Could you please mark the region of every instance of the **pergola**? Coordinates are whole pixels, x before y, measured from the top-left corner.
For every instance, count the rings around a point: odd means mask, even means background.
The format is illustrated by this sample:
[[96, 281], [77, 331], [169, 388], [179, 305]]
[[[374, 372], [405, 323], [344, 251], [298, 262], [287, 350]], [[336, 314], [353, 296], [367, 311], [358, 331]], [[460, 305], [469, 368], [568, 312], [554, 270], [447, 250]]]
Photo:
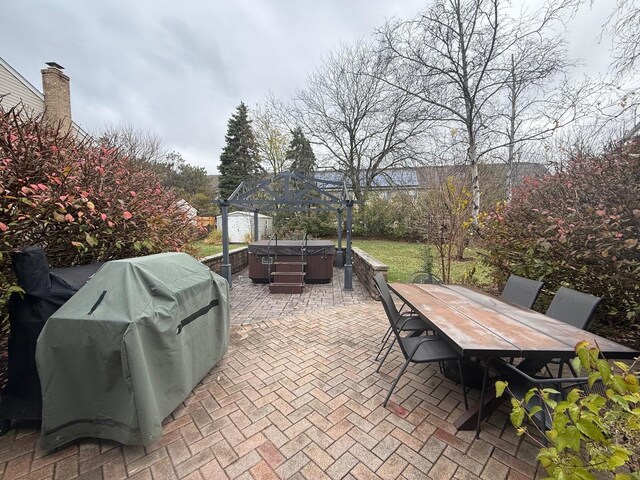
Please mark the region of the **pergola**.
[[228, 220], [229, 206], [254, 212], [254, 239], [259, 240], [258, 218], [259, 212], [286, 211], [337, 211], [338, 229], [337, 227], [338, 239], [337, 265], [342, 265], [342, 214], [346, 209], [346, 246], [344, 270], [344, 290], [352, 290], [352, 254], [351, 250], [352, 230], [352, 208], [355, 203], [345, 181], [331, 181], [308, 176], [295, 172], [283, 172], [269, 179], [243, 181], [227, 199], [218, 199], [222, 217], [223, 261], [221, 273], [232, 286], [232, 272], [229, 257]]

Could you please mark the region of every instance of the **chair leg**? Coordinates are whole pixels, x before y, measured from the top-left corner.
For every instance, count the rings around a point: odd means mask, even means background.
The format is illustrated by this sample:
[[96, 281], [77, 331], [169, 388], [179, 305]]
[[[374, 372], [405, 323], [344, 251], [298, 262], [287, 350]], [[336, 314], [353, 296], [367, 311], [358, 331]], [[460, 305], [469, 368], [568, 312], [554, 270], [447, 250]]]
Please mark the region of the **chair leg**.
[[374, 361], [377, 361], [379, 357], [386, 345], [390, 337], [389, 334], [390, 331], [391, 333], [391, 328], [390, 326], [387, 332], [383, 338], [382, 344], [380, 348], [378, 353], [375, 358]]
[[387, 351], [384, 356], [379, 363], [379, 364], [376, 370], [376, 373], [379, 373], [380, 369], [390, 352], [392, 348], [395, 344], [396, 342], [396, 338], [394, 337], [387, 350]]
[[386, 332], [381, 341], [381, 343], [385, 343], [388, 339], [392, 332], [392, 328], [390, 327], [389, 326]]
[[462, 388], [463, 396], [464, 400], [465, 410], [468, 410], [468, 406], [467, 393], [464, 380], [462, 365], [462, 359], [458, 359], [458, 367], [459, 371], [460, 383]]
[[408, 358], [398, 374], [395, 379], [383, 403], [383, 405], [385, 408], [390, 398], [392, 393], [396, 386], [401, 376], [403, 375], [411, 360], [411, 358]]

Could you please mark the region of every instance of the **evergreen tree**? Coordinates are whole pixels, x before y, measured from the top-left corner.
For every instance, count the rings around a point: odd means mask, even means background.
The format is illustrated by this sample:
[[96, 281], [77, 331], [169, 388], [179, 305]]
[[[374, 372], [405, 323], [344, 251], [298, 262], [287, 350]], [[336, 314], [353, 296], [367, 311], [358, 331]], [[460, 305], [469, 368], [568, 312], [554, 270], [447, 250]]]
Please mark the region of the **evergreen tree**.
[[248, 119], [247, 108], [242, 101], [228, 122], [227, 133], [225, 137], [226, 144], [220, 157], [220, 164], [219, 169], [221, 176], [219, 182], [219, 197], [224, 199], [228, 198], [242, 181], [252, 178], [260, 171], [259, 161], [250, 119]]
[[309, 141], [305, 136], [301, 128], [298, 127], [292, 131], [293, 138], [290, 143], [286, 156], [287, 161], [291, 161], [290, 170], [307, 175], [314, 171], [316, 159], [313, 150]]

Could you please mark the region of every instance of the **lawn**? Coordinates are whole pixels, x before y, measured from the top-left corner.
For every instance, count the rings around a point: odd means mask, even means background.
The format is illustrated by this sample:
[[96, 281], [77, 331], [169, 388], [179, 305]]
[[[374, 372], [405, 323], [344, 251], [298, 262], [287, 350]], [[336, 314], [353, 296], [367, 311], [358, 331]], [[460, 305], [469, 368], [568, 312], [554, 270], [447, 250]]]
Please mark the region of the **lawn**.
[[[423, 270], [422, 265], [423, 252], [425, 245], [416, 243], [382, 240], [367, 240], [353, 239], [353, 245], [367, 252], [381, 262], [389, 266], [388, 279], [392, 281], [406, 282], [414, 272]], [[453, 283], [460, 282], [475, 265], [476, 271], [473, 278], [475, 283], [481, 285], [491, 284], [487, 269], [479, 260], [480, 248], [468, 248], [465, 252], [464, 261], [458, 262], [453, 262], [451, 269], [451, 279]], [[440, 275], [439, 261], [435, 249], [431, 247], [434, 258], [434, 274]]]
[[[202, 241], [197, 241], [191, 245], [195, 250], [195, 256], [200, 258], [217, 254], [222, 252], [222, 245], [217, 245], [207, 244]], [[245, 247], [248, 245], [244, 244], [232, 244], [228, 247], [232, 250]]]

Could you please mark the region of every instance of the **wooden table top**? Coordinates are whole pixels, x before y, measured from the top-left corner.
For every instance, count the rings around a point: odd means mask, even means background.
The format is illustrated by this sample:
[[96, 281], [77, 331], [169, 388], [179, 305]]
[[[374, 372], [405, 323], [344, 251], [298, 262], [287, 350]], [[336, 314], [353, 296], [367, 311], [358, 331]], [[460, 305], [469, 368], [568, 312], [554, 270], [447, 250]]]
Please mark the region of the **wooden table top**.
[[429, 321], [435, 328], [462, 356], [493, 357], [556, 358], [572, 358], [575, 354], [575, 345], [581, 340], [596, 341], [605, 358], [618, 359], [634, 358], [638, 352], [594, 334], [551, 318], [545, 315], [500, 299], [477, 289], [455, 285], [409, 284], [392, 283], [388, 286], [418, 314]]

